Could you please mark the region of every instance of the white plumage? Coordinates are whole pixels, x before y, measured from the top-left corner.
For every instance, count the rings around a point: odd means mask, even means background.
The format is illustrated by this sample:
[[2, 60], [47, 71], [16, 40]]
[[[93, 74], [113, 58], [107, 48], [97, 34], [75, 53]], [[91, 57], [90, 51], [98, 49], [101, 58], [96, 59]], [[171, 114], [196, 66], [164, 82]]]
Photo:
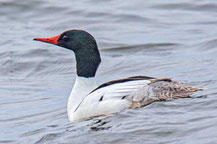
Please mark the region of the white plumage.
[[76, 121], [96, 116], [105, 115], [109, 115], [130, 107], [131, 103], [130, 101], [125, 98], [129, 96], [138, 90], [150, 83], [150, 80], [140, 80], [130, 81], [112, 84], [111, 85], [100, 88], [95, 91], [91, 92], [94, 88], [93, 83], [95, 83], [93, 78], [87, 78], [77, 77], [76, 80], [75, 84], [69, 98], [68, 105], [68, 114], [70, 121]]

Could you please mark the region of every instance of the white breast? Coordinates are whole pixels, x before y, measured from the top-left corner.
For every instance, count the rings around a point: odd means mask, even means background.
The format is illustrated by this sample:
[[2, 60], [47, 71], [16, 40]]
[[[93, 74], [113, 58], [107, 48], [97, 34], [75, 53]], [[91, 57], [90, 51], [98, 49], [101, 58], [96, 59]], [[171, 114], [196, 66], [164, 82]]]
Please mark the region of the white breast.
[[70, 113], [69, 118], [70, 116], [70, 121], [75, 121], [88, 118], [90, 117], [104, 115], [110, 115], [110, 114], [119, 112], [124, 109], [128, 108], [131, 104], [131, 102], [124, 98], [127, 96], [131, 95], [132, 93], [145, 86], [151, 81], [147, 80], [134, 80], [136, 81], [131, 81], [113, 84], [100, 88], [93, 92], [88, 94], [85, 96], [83, 98], [79, 104], [77, 104], [76, 109], [74, 106], [74, 111]]

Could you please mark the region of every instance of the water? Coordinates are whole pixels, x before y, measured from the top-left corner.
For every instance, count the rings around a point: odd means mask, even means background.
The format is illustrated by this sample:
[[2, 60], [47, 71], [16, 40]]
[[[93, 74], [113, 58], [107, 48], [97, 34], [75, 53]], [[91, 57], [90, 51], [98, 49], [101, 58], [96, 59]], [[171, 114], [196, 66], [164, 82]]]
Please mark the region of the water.
[[[0, 143], [4, 144], [57, 143], [65, 144], [69, 143], [84, 144], [116, 143], [177, 144], [214, 144], [217, 140], [217, 74], [217, 30], [217, 0], [196, 0], [150, 1], [113, 0], [107, 1], [91, 0], [69, 1], [49, 0], [45, 1], [41, 0], [22, 1], [12, 0], [0, 0], [0, 26], [1, 30], [0, 41], [0, 126]], [[193, 97], [202, 96], [202, 98], [181, 99], [168, 102], [158, 102], [137, 110], [127, 110], [108, 118], [98, 118], [73, 124], [67, 120], [66, 106], [67, 100], [74, 82], [75, 72], [75, 64], [73, 52], [55, 46], [31, 41], [35, 37], [50, 37], [72, 28], [84, 29], [91, 33], [96, 39], [100, 48], [103, 61], [98, 72], [99, 83], [118, 78], [137, 75], [144, 75], [158, 77], [169, 77], [199, 87], [207, 87], [205, 91], [197, 93]]]

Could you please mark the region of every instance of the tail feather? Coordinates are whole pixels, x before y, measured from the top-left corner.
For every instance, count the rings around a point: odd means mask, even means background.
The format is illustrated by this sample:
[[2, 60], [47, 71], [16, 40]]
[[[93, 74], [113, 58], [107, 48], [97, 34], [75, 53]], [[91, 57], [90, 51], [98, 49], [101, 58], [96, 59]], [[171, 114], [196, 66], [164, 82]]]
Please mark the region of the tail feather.
[[168, 78], [163, 78], [165, 79], [156, 79], [150, 82], [147, 86], [142, 89], [138, 90], [140, 91], [136, 93], [135, 94], [130, 96], [128, 99], [131, 99], [132, 103], [133, 104], [129, 107], [132, 108], [136, 108], [141, 107], [147, 105], [156, 101], [168, 101], [173, 99], [182, 98], [186, 98], [191, 97], [189, 96], [195, 93], [195, 92], [204, 90], [206, 88], [199, 88], [184, 84], [180, 82], [174, 81]]
[[169, 99], [167, 100], [178, 98], [183, 98], [188, 97], [198, 91], [204, 90], [204, 88], [199, 88], [184, 84], [180, 82], [174, 81], [169, 81], [171, 82], [165, 81], [159, 81], [159, 82], [155, 84], [155, 87], [153, 84], [153, 86], [155, 90], [156, 94], [160, 100], [164, 100], [167, 99], [165, 100]]

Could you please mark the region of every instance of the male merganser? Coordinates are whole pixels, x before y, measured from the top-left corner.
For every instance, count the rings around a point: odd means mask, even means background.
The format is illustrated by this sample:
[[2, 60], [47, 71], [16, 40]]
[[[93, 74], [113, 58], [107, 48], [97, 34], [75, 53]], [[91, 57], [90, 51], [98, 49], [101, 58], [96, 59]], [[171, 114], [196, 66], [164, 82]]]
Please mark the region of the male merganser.
[[62, 34], [49, 38], [35, 38], [34, 40], [40, 41], [57, 45], [62, 47], [73, 51], [75, 55], [76, 61], [77, 74], [74, 86], [72, 90], [68, 100], [67, 111], [69, 120], [73, 122], [81, 120], [87, 119], [98, 116], [105, 116], [113, 114], [125, 109], [130, 108], [132, 109], [141, 107], [149, 104], [156, 101], [166, 101], [171, 100], [177, 98], [184, 98], [188, 97], [192, 94], [197, 91], [202, 90], [202, 88], [198, 88], [181, 83], [167, 78], [159, 79], [153, 77], [141, 76], [128, 77], [128, 78], [111, 81], [104, 83], [97, 87], [95, 81], [95, 75], [98, 67], [101, 61], [100, 54], [97, 45], [96, 41], [92, 35], [85, 31], [81, 30], [71, 30], [63, 32]]

